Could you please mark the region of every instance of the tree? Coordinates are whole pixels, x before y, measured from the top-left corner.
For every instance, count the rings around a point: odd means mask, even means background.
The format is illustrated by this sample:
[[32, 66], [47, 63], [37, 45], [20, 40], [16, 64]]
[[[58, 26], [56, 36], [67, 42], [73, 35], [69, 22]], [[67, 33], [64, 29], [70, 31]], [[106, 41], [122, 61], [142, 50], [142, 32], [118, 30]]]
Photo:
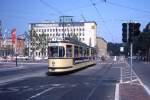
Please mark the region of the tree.
[[27, 47], [25, 47], [23, 51], [24, 52], [24, 56], [28, 56], [29, 54], [29, 48]]
[[43, 34], [39, 35], [39, 47], [41, 54], [42, 52], [42, 57], [44, 57], [44, 55], [46, 52], [47, 47], [48, 43], [46, 34], [42, 33]]
[[111, 43], [111, 42], [107, 44], [107, 50], [111, 56], [119, 56], [121, 54], [120, 49], [121, 46], [122, 48], [122, 43]]
[[143, 31], [135, 41], [134, 46], [135, 44], [135, 50], [139, 55], [143, 57], [148, 61], [150, 61], [150, 30], [149, 26], [150, 28], [150, 23], [148, 24], [147, 24], [145, 28], [144, 27]]
[[35, 53], [35, 51], [39, 49], [39, 39], [38, 35], [34, 29], [31, 29], [29, 32], [29, 38], [30, 42], [29, 42], [31, 46], [30, 47], [31, 51], [32, 49], [32, 53], [31, 53], [33, 61], [34, 61]]

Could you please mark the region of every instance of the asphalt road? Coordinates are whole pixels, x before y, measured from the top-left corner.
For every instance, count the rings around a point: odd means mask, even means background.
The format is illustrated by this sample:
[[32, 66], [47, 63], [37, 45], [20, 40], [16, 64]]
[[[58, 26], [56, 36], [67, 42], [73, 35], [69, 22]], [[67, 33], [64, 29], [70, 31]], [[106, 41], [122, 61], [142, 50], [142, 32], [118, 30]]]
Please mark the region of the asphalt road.
[[134, 61], [133, 66], [134, 69], [136, 73], [144, 84], [150, 89], [150, 64], [144, 63], [145, 62]]
[[[33, 65], [27, 68], [15, 70], [8, 70], [8, 72], [12, 74], [6, 74], [6, 76], [13, 77], [14, 73], [18, 74], [17, 75], [16, 77], [17, 77], [21, 74], [25, 74], [30, 76], [31, 73], [36, 73], [36, 76], [29, 77], [24, 79], [20, 79], [9, 82], [6, 83], [8, 84], [1, 84], [0, 87], [0, 99], [3, 100], [114, 100], [116, 83], [120, 80], [120, 68], [121, 64], [115, 64], [108, 63], [104, 64], [98, 64], [76, 72], [68, 74], [62, 75], [56, 75], [48, 76], [45, 74], [47, 71], [45, 65], [39, 65], [39, 67], [36, 67]], [[45, 73], [39, 74], [35, 72], [41, 72], [41, 71]], [[4, 73], [2, 74], [0, 72], [0, 74], [3, 78]], [[4, 72], [7, 73], [7, 71]]]
[[41, 76], [45, 75], [46, 76], [45, 74], [47, 70], [47, 64], [45, 63], [37, 63], [23, 64], [19, 64], [16, 68], [15, 63], [11, 62], [9, 63], [5, 63], [1, 64], [0, 69], [0, 84], [3, 84], [16, 80], [24, 79], [30, 77], [37, 76]]

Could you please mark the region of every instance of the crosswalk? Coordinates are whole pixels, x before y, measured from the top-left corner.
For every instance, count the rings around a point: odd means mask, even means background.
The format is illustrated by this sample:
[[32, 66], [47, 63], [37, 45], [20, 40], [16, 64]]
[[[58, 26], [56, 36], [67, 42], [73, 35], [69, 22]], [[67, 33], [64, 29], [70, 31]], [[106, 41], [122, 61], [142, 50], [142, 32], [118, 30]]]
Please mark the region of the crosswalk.
[[120, 71], [121, 73], [120, 83], [128, 83], [141, 85], [141, 83], [139, 77], [138, 77], [133, 69], [132, 70], [130, 66], [125, 60], [124, 66], [122, 66], [120, 70], [122, 71]]

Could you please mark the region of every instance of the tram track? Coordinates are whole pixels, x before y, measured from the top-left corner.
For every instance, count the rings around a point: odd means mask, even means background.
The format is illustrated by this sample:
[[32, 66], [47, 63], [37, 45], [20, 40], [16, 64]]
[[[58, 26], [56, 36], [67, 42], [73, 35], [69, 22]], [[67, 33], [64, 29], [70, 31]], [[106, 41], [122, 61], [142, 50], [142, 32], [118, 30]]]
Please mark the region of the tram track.
[[[113, 63], [109, 64], [96, 65], [91, 67], [88, 67], [84, 69], [70, 74], [64, 75], [54, 76], [36, 77], [29, 78], [24, 80], [16, 81], [12, 83], [5, 85], [6, 88], [7, 86], [6, 90], [14, 87], [18, 87], [18, 90], [17, 92], [13, 92], [13, 91], [11, 92], [16, 94], [11, 98], [19, 99], [21, 97], [25, 98], [23, 99], [26, 100], [35, 100], [33, 99], [41, 100], [42, 98], [46, 98], [46, 99], [43, 100], [50, 100], [47, 98], [50, 98], [53, 100], [71, 100], [68, 98], [71, 98], [73, 100], [98, 100], [96, 99], [92, 99], [98, 96], [99, 97], [106, 98], [103, 94], [98, 92], [109, 89], [109, 91], [111, 91], [113, 90], [108, 88], [110, 87], [114, 87], [112, 85], [110, 86], [106, 85], [104, 81], [105, 79], [105, 75], [107, 75], [112, 68], [113, 67]], [[28, 86], [29, 88], [20, 88], [19, 87], [25, 87], [23, 86]], [[1, 86], [2, 91], [3, 90], [3, 86]], [[22, 91], [28, 91], [28, 93], [24, 92]], [[4, 92], [5, 95], [9, 95], [8, 94]], [[104, 99], [102, 100], [106, 100], [108, 99]], [[19, 91], [20, 89], [22, 92]]]
[[[103, 74], [98, 77], [100, 77], [95, 87], [93, 87], [93, 88], [89, 94], [86, 98], [85, 100], [89, 100], [90, 98], [99, 86], [102, 82], [104, 77], [104, 74], [107, 74], [110, 69], [112, 66], [112, 64], [108, 64], [105, 66], [102, 67], [104, 68], [100, 69], [102, 70], [100, 71], [104, 70], [103, 73], [100, 74]], [[99, 74], [98, 71], [99, 73], [100, 70], [99, 70], [97, 71], [98, 74], [95, 75], [97, 76]], [[106, 70], [104, 67], [107, 67]]]

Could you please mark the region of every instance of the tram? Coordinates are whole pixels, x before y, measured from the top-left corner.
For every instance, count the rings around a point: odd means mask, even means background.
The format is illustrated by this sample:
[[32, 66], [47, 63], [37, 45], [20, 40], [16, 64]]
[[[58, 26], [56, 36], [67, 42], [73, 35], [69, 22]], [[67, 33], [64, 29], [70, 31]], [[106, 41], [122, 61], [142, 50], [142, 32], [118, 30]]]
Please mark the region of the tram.
[[66, 40], [58, 41], [50, 41], [48, 44], [48, 72], [53, 73], [58, 73], [71, 71], [86, 67], [92, 65], [96, 64], [95, 58], [96, 56], [96, 52], [95, 48], [89, 46], [83, 43], [73, 39], [64, 39]]

